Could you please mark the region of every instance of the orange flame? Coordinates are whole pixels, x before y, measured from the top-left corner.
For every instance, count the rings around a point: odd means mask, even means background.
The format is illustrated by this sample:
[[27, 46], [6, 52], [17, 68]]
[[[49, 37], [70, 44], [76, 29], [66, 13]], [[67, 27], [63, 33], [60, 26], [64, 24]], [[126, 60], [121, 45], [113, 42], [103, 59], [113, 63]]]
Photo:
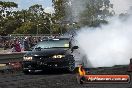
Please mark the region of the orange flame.
[[86, 73], [82, 66], [83, 65], [79, 65], [79, 70], [78, 68], [79, 74], [80, 76], [84, 76]]

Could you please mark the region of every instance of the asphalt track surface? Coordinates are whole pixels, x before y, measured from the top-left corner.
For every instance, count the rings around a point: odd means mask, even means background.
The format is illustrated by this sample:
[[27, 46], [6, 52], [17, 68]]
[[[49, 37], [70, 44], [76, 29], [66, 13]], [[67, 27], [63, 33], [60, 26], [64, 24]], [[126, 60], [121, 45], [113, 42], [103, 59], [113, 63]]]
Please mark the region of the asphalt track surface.
[[[112, 84], [108, 83], [103, 83], [97, 84], [93, 83], [85, 84], [78, 84], [76, 80], [76, 74], [66, 73], [68, 72], [62, 71], [56, 71], [50, 72], [48, 71], [35, 74], [31, 74], [27, 75], [23, 74], [20, 70], [19, 72], [11, 73], [1, 73], [0, 76], [0, 88], [132, 88], [132, 86], [131, 82], [129, 83], [124, 83], [120, 84], [114, 83], [115, 84], [111, 83]], [[90, 69], [90, 72], [93, 74], [127, 74], [132, 75], [132, 73], [131, 72], [127, 72], [127, 67], [123, 67], [117, 66], [118, 67], [106, 68], [100, 68]]]

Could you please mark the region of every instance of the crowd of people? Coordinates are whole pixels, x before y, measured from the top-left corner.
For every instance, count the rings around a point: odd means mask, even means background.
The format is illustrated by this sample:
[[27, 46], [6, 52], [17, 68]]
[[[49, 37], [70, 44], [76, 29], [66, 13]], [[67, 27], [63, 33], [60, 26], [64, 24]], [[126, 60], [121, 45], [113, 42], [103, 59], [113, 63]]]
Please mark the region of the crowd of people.
[[11, 49], [10, 50], [12, 51], [10, 52], [15, 52], [30, 51], [31, 50], [33, 46], [34, 46], [39, 42], [46, 39], [51, 38], [55, 38], [63, 36], [63, 37], [66, 36], [71, 36], [73, 35], [69, 35], [65, 34], [67, 35], [59, 34], [53, 34], [51, 35], [41, 35], [37, 36], [33, 35], [26, 35], [28, 36], [24, 35], [16, 35], [18, 36], [15, 35], [11, 36], [13, 35], [4, 36], [0, 36], [0, 50], [1, 48], [5, 50]]
[[42, 37], [38, 36], [20, 36], [22, 37], [18, 36], [20, 37], [16, 36], [18, 37], [5, 36], [4, 37], [0, 37], [0, 48], [3, 48], [4, 50], [11, 49], [12, 52], [15, 52], [28, 51], [35, 45], [40, 41], [46, 38], [49, 38], [45, 36]]

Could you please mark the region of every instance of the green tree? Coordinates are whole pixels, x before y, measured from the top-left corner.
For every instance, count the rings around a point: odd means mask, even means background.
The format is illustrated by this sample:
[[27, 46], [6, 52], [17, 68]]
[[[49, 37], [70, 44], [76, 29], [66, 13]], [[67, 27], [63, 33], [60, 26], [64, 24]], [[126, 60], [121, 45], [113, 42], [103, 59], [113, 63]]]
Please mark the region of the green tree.
[[110, 2], [109, 0], [85, 0], [86, 4], [86, 8], [83, 12], [83, 13], [80, 14], [80, 22], [82, 26], [85, 26], [96, 27], [103, 23], [103, 24], [107, 23], [106, 19], [105, 21], [106, 17], [113, 16], [114, 15], [114, 11], [112, 9], [111, 11], [109, 10], [113, 8], [113, 6]]
[[20, 26], [19, 22], [20, 24], [20, 22], [15, 19], [11, 20], [8, 20], [4, 25], [4, 31], [8, 34], [12, 33], [16, 28]]
[[12, 32], [15, 27], [16, 29], [15, 25], [16, 27], [16, 22], [12, 17], [12, 13], [14, 8], [17, 8], [18, 5], [16, 3], [12, 2], [8, 2], [0, 1], [0, 30], [1, 34], [3, 32], [9, 33]]
[[[71, 20], [68, 21], [73, 22], [74, 22], [74, 17], [72, 13], [72, 10], [67, 8], [69, 8], [72, 8], [72, 4], [73, 5], [77, 5], [73, 3], [76, 2], [81, 4], [79, 5], [85, 5], [81, 7], [83, 7], [83, 13], [82, 10], [80, 14], [79, 12], [79, 19], [77, 23], [79, 28], [79, 26], [85, 26], [96, 27], [100, 25], [101, 24], [107, 24], [106, 17], [111, 16], [115, 15], [114, 14], [114, 11], [112, 10], [113, 6], [110, 2], [110, 0], [83, 0], [83, 2], [79, 1], [78, 2], [75, 0], [52, 0], [55, 11], [54, 18], [56, 22], [60, 22], [60, 23], [66, 20], [67, 20], [68, 15], [70, 18], [71, 16]], [[71, 7], [70, 6], [69, 4], [68, 6], [68, 3], [72, 3], [71, 4]], [[74, 6], [75, 9], [76, 6]], [[65, 26], [64, 24], [63, 28]]]
[[61, 31], [66, 31], [64, 30], [65, 28], [65, 27], [61, 25], [65, 25], [63, 23], [63, 21], [65, 21], [67, 17], [67, 13], [66, 8], [67, 10], [67, 3], [70, 1], [68, 0], [52, 0], [54, 9], [55, 11], [54, 15], [53, 13], [54, 16], [52, 17], [54, 25], [53, 26], [54, 32], [56, 33], [58, 33], [56, 32], [61, 33]]
[[21, 27], [16, 29], [13, 33], [18, 34], [35, 34], [37, 30], [35, 30], [36, 28], [35, 24], [32, 22], [24, 22]]
[[67, 0], [52, 0], [54, 9], [55, 11], [55, 15], [54, 13], [55, 19], [60, 21], [61, 19], [62, 21], [65, 16], [65, 12], [66, 14], [64, 4], [66, 1]]
[[[28, 10], [23, 10], [15, 12], [13, 16], [15, 17], [13, 18], [19, 19], [21, 22], [21, 26], [17, 28], [18, 29], [13, 32], [16, 33], [24, 33], [29, 34], [27, 33], [34, 34], [49, 34], [51, 31], [51, 25], [52, 27], [51, 23], [52, 19], [51, 20], [51, 15], [47, 13], [44, 12], [44, 8], [42, 8], [42, 5], [34, 4], [36, 5], [30, 6]], [[28, 26], [26, 25], [27, 23], [28, 25]], [[32, 27], [29, 27], [30, 26]]]
[[18, 6], [16, 3], [12, 2], [8, 2], [0, 1], [0, 13], [1, 17], [5, 17], [11, 15], [12, 10], [14, 9], [12, 8], [17, 8]]
[[36, 5], [34, 5], [28, 8], [30, 9], [28, 11], [30, 14], [29, 18], [31, 22], [34, 22], [38, 31], [38, 32], [35, 33], [39, 34], [46, 33], [50, 33], [51, 29], [51, 22], [50, 18], [51, 20], [51, 15], [47, 13], [44, 12], [44, 8], [42, 8], [42, 5], [34, 4]]

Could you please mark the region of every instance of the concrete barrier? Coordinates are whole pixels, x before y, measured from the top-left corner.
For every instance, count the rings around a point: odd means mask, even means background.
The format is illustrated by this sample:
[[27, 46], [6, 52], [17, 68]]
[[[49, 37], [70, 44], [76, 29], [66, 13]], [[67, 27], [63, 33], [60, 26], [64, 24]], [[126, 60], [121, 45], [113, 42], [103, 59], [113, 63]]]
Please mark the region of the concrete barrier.
[[23, 57], [25, 53], [23, 52], [19, 52], [21, 53], [14, 52], [16, 53], [10, 53], [4, 54], [0, 54], [0, 64], [5, 63], [13, 62], [22, 61]]

